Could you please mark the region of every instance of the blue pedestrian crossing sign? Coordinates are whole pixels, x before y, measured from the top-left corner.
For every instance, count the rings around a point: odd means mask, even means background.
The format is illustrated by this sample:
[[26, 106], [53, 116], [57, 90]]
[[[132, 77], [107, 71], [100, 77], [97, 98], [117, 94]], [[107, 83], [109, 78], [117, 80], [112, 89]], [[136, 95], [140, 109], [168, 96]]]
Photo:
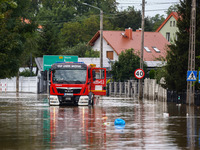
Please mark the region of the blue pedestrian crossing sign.
[[197, 77], [197, 71], [187, 71], [187, 81], [196, 81]]
[[200, 70], [199, 72], [199, 84], [200, 82]]

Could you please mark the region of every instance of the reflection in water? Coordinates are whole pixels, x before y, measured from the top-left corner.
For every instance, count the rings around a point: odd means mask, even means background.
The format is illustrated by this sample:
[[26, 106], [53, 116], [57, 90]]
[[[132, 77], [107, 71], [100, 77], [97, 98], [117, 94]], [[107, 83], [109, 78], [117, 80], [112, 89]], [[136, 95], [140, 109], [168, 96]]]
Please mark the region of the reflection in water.
[[105, 114], [102, 109], [94, 109], [90, 107], [86, 106], [81, 106], [83, 107], [50, 107], [50, 136], [51, 142], [50, 140], [51, 146], [52, 148], [61, 147], [77, 147], [77, 145], [87, 148], [91, 148], [94, 146], [102, 145], [106, 140], [105, 141], [106, 136], [104, 124], [105, 120], [101, 118], [105, 118]]
[[[169, 148], [175, 145], [167, 142], [171, 141], [166, 138], [167, 131], [166, 130], [167, 120], [165, 119], [163, 124], [162, 109], [163, 107], [162, 105], [158, 111], [157, 107], [160, 103], [153, 104], [148, 102], [132, 104], [127, 104], [131, 107], [123, 106], [125, 107], [117, 106], [121, 101], [116, 101], [113, 103], [111, 103], [104, 108], [96, 106], [95, 108], [93, 107], [50, 107], [50, 126], [51, 144], [51, 148], [55, 148], [58, 147], [62, 148], [66, 147], [75, 148], [85, 148], [90, 149], [94, 148], [98, 149], [102, 149], [109, 148], [107, 149], [120, 148], [128, 148], [134, 147], [147, 149], [151, 147], [155, 147], [155, 145], [159, 145], [159, 148]], [[116, 128], [114, 125], [114, 120], [119, 117], [124, 118], [124, 120], [127, 120], [127, 125], [123, 128]]]
[[197, 107], [193, 106], [188, 106], [184, 105], [180, 106], [175, 106], [175, 105], [170, 103], [168, 106], [169, 113], [171, 114], [169, 125], [168, 124], [169, 135], [175, 137], [175, 142], [179, 145], [177, 146], [182, 147], [193, 150], [194, 149], [198, 149], [200, 148], [199, 137], [199, 125], [200, 127], [199, 120], [199, 111]]
[[193, 150], [195, 145], [195, 119], [194, 110], [194, 106], [187, 106], [187, 115], [186, 113], [187, 119], [187, 146], [191, 148], [189, 149], [192, 149]]
[[[117, 99], [99, 100], [98, 104], [92, 107], [85, 106], [81, 107], [72, 106], [54, 107], [48, 107], [48, 100], [40, 96], [20, 95], [15, 98], [11, 98], [12, 94], [9, 98], [0, 98], [0, 149], [26, 149], [65, 149], [69, 148], [74, 149], [127, 149], [199, 149], [200, 142], [199, 137], [200, 127], [199, 120], [200, 119], [199, 110], [195, 107], [177, 106], [173, 103], [167, 103], [156, 101], [149, 101], [145, 100], [142, 102], [135, 100], [121, 100]], [[121, 118], [127, 122], [124, 128], [116, 128], [114, 122], [116, 118]]]

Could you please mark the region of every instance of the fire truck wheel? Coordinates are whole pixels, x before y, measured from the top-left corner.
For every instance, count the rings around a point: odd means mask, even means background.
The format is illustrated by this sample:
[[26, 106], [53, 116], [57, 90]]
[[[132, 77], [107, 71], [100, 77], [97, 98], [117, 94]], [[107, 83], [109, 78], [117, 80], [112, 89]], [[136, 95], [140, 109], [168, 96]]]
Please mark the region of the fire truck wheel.
[[80, 97], [75, 97], [75, 100], [73, 102], [75, 106], [78, 106], [79, 98]]

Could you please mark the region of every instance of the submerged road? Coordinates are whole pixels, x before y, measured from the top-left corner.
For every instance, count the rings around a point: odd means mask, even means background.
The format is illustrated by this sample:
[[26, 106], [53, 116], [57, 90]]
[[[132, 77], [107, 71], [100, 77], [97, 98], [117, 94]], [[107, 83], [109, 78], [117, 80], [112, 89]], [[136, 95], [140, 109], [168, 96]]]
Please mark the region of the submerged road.
[[[75, 106], [49, 107], [47, 97], [47, 95], [27, 94], [19, 94], [19, 95], [8, 93], [6, 94], [0, 93], [0, 149], [5, 150], [20, 149], [18, 150], [37, 149], [72, 149], [76, 150], [89, 149], [107, 150], [120, 149], [132, 150], [133, 149], [167, 149], [165, 150], [174, 149], [200, 149], [200, 115], [198, 107], [189, 107], [184, 105], [178, 106], [173, 103], [167, 103], [156, 101], [144, 100], [141, 102], [137, 100], [105, 98], [96, 102], [96, 103], [93, 107], [83, 106]], [[114, 122], [116, 118], [122, 118], [126, 123], [125, 127], [115, 127]]]

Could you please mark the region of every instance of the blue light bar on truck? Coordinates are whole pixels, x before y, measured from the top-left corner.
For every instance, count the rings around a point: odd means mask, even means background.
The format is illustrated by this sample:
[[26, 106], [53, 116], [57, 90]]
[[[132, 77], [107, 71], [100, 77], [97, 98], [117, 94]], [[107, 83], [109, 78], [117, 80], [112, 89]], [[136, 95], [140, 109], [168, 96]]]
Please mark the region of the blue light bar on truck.
[[58, 63], [66, 63], [64, 62], [55, 62]]
[[73, 62], [75, 63], [84, 64], [84, 62]]
[[80, 64], [84, 64], [84, 62], [55, 62], [58, 63], [75, 63]]

